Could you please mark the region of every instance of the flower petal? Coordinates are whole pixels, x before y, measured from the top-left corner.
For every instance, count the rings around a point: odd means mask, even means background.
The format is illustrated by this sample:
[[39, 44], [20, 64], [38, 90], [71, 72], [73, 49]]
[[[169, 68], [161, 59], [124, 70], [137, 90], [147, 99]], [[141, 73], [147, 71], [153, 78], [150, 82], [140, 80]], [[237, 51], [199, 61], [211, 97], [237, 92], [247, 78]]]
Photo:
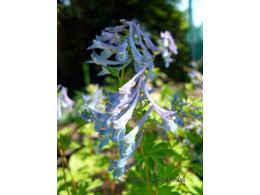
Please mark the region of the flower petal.
[[93, 60], [94, 61], [87, 61], [87, 63], [94, 63], [100, 65], [105, 65], [103, 66], [110, 65], [117, 65], [121, 64], [121, 63], [117, 61], [113, 61], [109, 60], [103, 58], [93, 51], [93, 55], [92, 53], [91, 56]]
[[143, 67], [134, 77], [121, 87], [119, 89], [119, 93], [122, 94], [127, 94], [129, 93], [131, 88], [135, 85], [135, 80], [140, 77], [149, 65], [151, 65], [151, 62], [147, 62]]
[[169, 118], [173, 119], [174, 117], [175, 112], [166, 110], [164, 109], [159, 107], [152, 99], [149, 94], [147, 90], [144, 82], [142, 82], [144, 92], [146, 96], [152, 105], [152, 108], [163, 118]]
[[120, 47], [109, 44], [103, 42], [98, 40], [94, 40], [94, 43], [92, 45], [87, 48], [87, 50], [96, 49], [107, 49], [117, 51], [119, 48]]
[[118, 115], [118, 118], [112, 122], [114, 123], [113, 127], [116, 129], [120, 129], [126, 126], [127, 122], [131, 119], [132, 115], [133, 112], [135, 108], [139, 98], [140, 92], [140, 90], [139, 90], [134, 99], [132, 103], [127, 107], [123, 113], [123, 114]]
[[177, 130], [177, 126], [172, 119], [164, 118], [162, 116], [162, 125], [164, 129], [172, 131], [174, 134]]
[[143, 56], [142, 55], [137, 49], [134, 43], [133, 38], [133, 26], [131, 22], [129, 25], [129, 41], [133, 57], [134, 57], [135, 61], [140, 62], [138, 63], [143, 62], [145, 61], [145, 57]]

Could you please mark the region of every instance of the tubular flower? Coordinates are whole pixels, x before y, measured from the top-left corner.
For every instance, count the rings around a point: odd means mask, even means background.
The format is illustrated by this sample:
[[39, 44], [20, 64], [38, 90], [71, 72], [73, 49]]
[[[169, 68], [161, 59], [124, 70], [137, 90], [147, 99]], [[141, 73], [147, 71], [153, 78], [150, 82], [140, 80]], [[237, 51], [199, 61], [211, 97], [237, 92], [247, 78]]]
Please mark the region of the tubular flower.
[[129, 161], [134, 154], [134, 153], [138, 146], [140, 142], [143, 135], [144, 129], [139, 136], [136, 142], [136, 144], [132, 152], [126, 156], [116, 161], [114, 161], [110, 160], [111, 167], [110, 165], [109, 170], [110, 171], [114, 170], [113, 171], [113, 176], [115, 177], [119, 177], [124, 174], [127, 162]]
[[71, 110], [73, 109], [74, 101], [69, 98], [67, 94], [67, 88], [63, 87], [65, 86], [58, 85], [57, 88], [58, 97], [57, 100], [57, 119], [60, 120], [62, 116], [62, 113], [68, 110], [72, 111]]
[[117, 119], [113, 121], [113, 126], [115, 130], [113, 136], [112, 135], [112, 140], [113, 142], [117, 142], [123, 139], [123, 138], [125, 134], [126, 126], [127, 122], [131, 119], [132, 115], [138, 101], [140, 93], [140, 90], [139, 90], [136, 95], [132, 103], [127, 107], [123, 113], [123, 115], [118, 115], [118, 117]]
[[122, 158], [128, 155], [133, 152], [133, 151], [135, 147], [135, 137], [142, 126], [149, 115], [151, 113], [152, 109], [150, 108], [145, 114], [142, 119], [138, 122], [137, 126], [129, 133], [125, 136], [124, 135], [124, 139], [119, 142], [119, 151], [120, 155]]
[[136, 84], [135, 81], [138, 77], [139, 78], [149, 65], [151, 65], [150, 61], [149, 63], [148, 61], [145, 66], [130, 80], [124, 85], [123, 86], [119, 88], [119, 93], [122, 94], [127, 94], [129, 93], [131, 88]]
[[172, 131], [174, 133], [176, 132], [177, 128], [176, 124], [174, 122], [175, 117], [174, 116], [175, 112], [171, 111], [168, 111], [164, 109], [159, 107], [152, 99], [149, 94], [145, 86], [145, 84], [143, 81], [143, 89], [144, 93], [150, 102], [152, 107], [160, 116], [162, 120], [162, 128], [168, 130]]
[[94, 110], [96, 110], [98, 106], [99, 105], [101, 104], [104, 98], [103, 94], [103, 90], [102, 87], [99, 87], [98, 84], [96, 84], [93, 89], [94, 93], [89, 95], [84, 95], [82, 96], [84, 103], [84, 105], [82, 106], [90, 108]]

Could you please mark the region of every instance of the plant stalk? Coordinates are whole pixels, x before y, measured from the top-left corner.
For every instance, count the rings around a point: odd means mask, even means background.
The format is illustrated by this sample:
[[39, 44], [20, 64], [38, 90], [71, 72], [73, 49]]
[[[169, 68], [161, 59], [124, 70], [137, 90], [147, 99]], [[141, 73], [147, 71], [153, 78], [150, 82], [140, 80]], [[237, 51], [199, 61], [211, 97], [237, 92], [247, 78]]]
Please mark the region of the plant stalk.
[[[64, 167], [64, 164], [67, 168], [71, 178], [72, 183], [74, 190], [77, 190], [77, 187], [74, 179], [69, 169], [66, 157], [63, 150], [61, 149], [59, 149], [60, 152], [62, 156], [62, 163]], [[66, 184], [66, 181], [65, 182]]]
[[125, 67], [125, 63], [123, 63], [123, 69], [122, 67], [121, 77], [119, 83], [120, 81], [120, 85], [121, 87], [123, 83], [123, 79]]
[[[149, 178], [149, 174], [148, 169], [146, 163], [147, 165], [146, 160], [145, 158], [144, 162], [145, 164], [146, 176], [148, 180], [147, 185], [148, 190], [150, 194], [153, 194], [150, 184]], [[144, 156], [144, 152], [142, 140], [141, 141], [140, 145], [141, 143], [141, 151]]]
[[64, 156], [65, 158], [64, 153], [62, 153], [62, 164], [63, 176], [65, 184], [66, 189], [68, 193], [68, 195], [70, 195], [70, 192], [69, 191], [67, 182], [65, 172], [65, 165]]

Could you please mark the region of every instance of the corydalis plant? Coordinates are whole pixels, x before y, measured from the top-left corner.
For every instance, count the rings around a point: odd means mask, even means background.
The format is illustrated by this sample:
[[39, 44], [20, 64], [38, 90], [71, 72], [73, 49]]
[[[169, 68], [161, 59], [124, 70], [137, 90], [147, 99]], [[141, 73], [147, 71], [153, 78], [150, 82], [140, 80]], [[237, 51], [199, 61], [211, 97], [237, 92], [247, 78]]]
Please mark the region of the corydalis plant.
[[71, 100], [68, 96], [67, 92], [67, 88], [63, 86], [59, 85], [57, 87], [57, 97], [58, 95], [57, 100], [57, 120], [60, 120], [62, 117], [63, 112], [67, 111], [68, 110], [72, 111], [71, 110], [73, 109], [74, 101]]
[[160, 49], [162, 56], [164, 59], [166, 68], [168, 68], [171, 62], [173, 62], [173, 59], [171, 57], [172, 53], [176, 55], [178, 54], [177, 47], [173, 38], [170, 32], [169, 31], [165, 31], [160, 33], [161, 38], [160, 43]]
[[[152, 99], [150, 94], [153, 90], [147, 90], [146, 84], [154, 68], [152, 52], [158, 52], [158, 48], [154, 45], [148, 36], [141, 30], [139, 25], [129, 21], [123, 20], [119, 20], [123, 23], [121, 26], [105, 28], [101, 35], [102, 36], [97, 36], [93, 43], [94, 44], [87, 48], [93, 50], [91, 55], [92, 59], [86, 63], [94, 63], [102, 66], [102, 70], [98, 75], [104, 75], [110, 73], [109, 67], [113, 66], [118, 70], [122, 70], [133, 61], [136, 74], [135, 76], [119, 88], [117, 93], [108, 93], [108, 97], [109, 101], [106, 103], [104, 112], [89, 108], [87, 110], [93, 118], [96, 124], [94, 129], [99, 132], [100, 142], [99, 148], [101, 149], [109, 143], [109, 139], [118, 144], [119, 147], [120, 159], [116, 161], [111, 160], [109, 170], [113, 170], [114, 177], [118, 177], [124, 174], [125, 170], [136, 164], [137, 162], [127, 166], [127, 163], [133, 155], [141, 140], [145, 130], [139, 131], [153, 109], [160, 115], [162, 121], [162, 128], [175, 132], [177, 128], [174, 122], [174, 116], [175, 112], [166, 110], [158, 106]], [[143, 99], [149, 101], [150, 108], [146, 112], [135, 128], [133, 128], [126, 136], [126, 126], [128, 122], [132, 117], [137, 104]], [[94, 50], [98, 49], [103, 51], [99, 54]], [[139, 132], [137, 140], [135, 139]], [[148, 70], [147, 74], [144, 73]]]

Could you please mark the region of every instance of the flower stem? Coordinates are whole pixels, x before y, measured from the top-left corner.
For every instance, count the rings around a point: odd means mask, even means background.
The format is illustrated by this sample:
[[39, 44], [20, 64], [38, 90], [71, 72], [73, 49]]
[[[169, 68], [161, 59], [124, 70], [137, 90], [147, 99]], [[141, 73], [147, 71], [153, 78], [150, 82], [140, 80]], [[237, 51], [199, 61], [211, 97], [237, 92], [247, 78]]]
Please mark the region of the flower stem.
[[[146, 160], [145, 158], [144, 164], [145, 163], [146, 177], [148, 179], [147, 186], [148, 190], [150, 194], [153, 194], [150, 184], [149, 178], [149, 174], [148, 169], [146, 163], [147, 165]], [[144, 156], [144, 152], [142, 140], [141, 139], [140, 145], [141, 143], [141, 151]]]
[[[67, 160], [65, 155], [63, 149], [59, 149], [60, 153], [62, 157], [62, 160], [63, 170], [65, 167], [66, 166], [70, 175], [72, 183], [72, 185], [75, 191], [76, 189], [77, 191], [77, 187], [74, 179], [72, 175], [68, 166]], [[65, 184], [66, 186], [66, 181], [65, 172], [64, 170], [64, 176]]]
[[125, 63], [123, 63], [123, 67], [121, 73], [121, 77], [119, 82], [120, 84], [121, 87], [123, 83], [123, 79], [125, 67]]
[[67, 182], [65, 172], [65, 159], [64, 161], [65, 156], [64, 153], [60, 153], [62, 154], [62, 164], [63, 176], [65, 184], [66, 189], [68, 193], [68, 195], [70, 195], [70, 192], [69, 191]]

